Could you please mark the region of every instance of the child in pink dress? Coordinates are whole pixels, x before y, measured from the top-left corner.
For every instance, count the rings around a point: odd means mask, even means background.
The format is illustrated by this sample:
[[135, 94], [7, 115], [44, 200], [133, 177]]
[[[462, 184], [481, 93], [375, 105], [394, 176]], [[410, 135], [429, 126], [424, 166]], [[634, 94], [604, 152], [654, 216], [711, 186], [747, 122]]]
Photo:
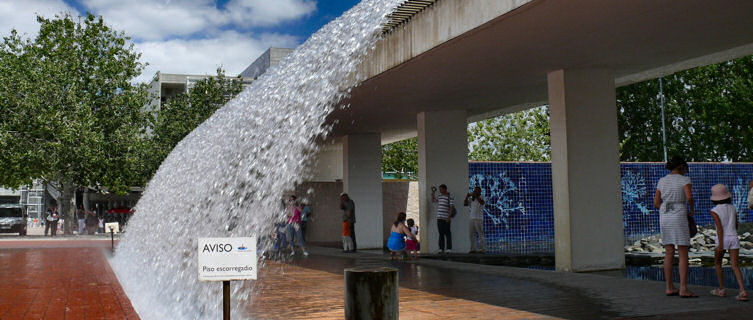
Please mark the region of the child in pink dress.
[[[408, 238], [406, 241], [406, 246], [405, 250], [408, 252], [409, 256], [412, 255], [414, 260], [419, 258], [417, 253], [418, 249], [418, 241]], [[414, 219], [407, 219], [406, 223], [408, 228], [410, 228], [411, 232], [416, 238], [418, 233], [418, 228], [415, 224]]]

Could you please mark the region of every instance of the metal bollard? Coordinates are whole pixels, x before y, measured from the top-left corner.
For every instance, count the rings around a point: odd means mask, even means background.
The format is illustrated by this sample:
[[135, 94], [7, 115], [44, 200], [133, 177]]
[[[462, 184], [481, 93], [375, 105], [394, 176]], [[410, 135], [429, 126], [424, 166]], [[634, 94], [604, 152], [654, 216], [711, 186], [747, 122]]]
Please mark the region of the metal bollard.
[[111, 226], [110, 228], [111, 238], [111, 252], [114, 253], [114, 230]]
[[372, 319], [397, 320], [399, 312], [398, 289], [398, 270], [394, 268], [382, 267], [357, 267], [344, 270], [345, 284], [345, 319], [352, 320]]

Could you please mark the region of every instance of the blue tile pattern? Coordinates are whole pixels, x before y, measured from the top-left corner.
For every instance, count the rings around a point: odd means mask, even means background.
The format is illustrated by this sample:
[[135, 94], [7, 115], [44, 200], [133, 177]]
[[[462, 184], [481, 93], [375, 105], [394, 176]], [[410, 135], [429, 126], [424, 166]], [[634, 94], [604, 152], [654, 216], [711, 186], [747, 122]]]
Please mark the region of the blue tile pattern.
[[[512, 254], [537, 254], [554, 252], [554, 235], [551, 163], [485, 162], [470, 162], [469, 167], [470, 189], [478, 185], [482, 187], [482, 192], [487, 201], [484, 211], [484, 227], [489, 252]], [[624, 232], [626, 245], [645, 236], [659, 233], [658, 211], [653, 208], [653, 198], [658, 180], [668, 173], [663, 163], [621, 163]], [[725, 183], [733, 195], [733, 202], [738, 209], [740, 222], [753, 222], [753, 212], [747, 209], [747, 182], [753, 179], [753, 163], [691, 163], [689, 175], [693, 184], [693, 192], [696, 199], [696, 222], [700, 225], [712, 225], [713, 221], [709, 213], [713, 205], [709, 199], [711, 186], [718, 183]]]

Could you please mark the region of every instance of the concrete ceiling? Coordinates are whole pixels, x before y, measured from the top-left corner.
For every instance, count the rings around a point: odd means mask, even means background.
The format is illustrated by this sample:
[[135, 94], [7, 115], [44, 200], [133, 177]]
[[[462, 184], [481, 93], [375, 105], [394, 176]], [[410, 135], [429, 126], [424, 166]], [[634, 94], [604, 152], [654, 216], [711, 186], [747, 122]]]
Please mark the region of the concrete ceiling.
[[543, 103], [547, 100], [546, 74], [552, 70], [576, 68], [605, 68], [613, 71], [618, 86], [657, 77], [699, 65], [709, 64], [753, 53], [753, 1], [746, 0], [728, 1], [689, 0], [679, 1], [637, 0], [535, 0], [493, 19], [369, 79], [353, 91], [352, 97], [345, 101], [351, 108], [335, 111], [328, 121], [338, 120], [332, 136], [363, 132], [382, 132], [383, 144], [416, 135], [416, 113], [423, 111], [454, 109], [467, 109], [471, 120], [477, 120]]

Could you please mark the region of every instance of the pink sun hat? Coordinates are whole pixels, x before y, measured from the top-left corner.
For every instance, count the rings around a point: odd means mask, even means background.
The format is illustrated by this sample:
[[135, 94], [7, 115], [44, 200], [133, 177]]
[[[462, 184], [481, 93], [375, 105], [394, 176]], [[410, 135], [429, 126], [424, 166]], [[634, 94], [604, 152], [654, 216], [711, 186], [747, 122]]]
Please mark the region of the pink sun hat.
[[711, 192], [712, 195], [711, 198], [712, 201], [719, 201], [731, 198], [731, 194], [729, 192], [727, 188], [724, 184], [717, 184], [712, 187]]

